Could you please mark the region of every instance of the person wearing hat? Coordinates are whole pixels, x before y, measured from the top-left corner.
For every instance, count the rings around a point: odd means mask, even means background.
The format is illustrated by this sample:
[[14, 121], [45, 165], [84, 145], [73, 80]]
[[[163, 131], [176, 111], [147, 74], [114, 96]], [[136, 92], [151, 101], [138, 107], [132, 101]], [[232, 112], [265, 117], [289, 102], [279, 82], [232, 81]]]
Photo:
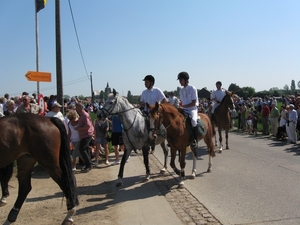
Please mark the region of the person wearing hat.
[[65, 120], [65, 119], [63, 115], [60, 111], [62, 107], [62, 105], [57, 102], [53, 103], [51, 111], [50, 111], [44, 116], [49, 117], [55, 117], [59, 118], [63, 123]]
[[298, 117], [297, 111], [293, 108], [295, 108], [293, 104], [290, 104], [288, 107], [288, 126], [290, 137], [289, 135], [290, 143], [292, 144], [296, 144], [297, 140], [296, 129]]
[[140, 102], [140, 109], [146, 114], [150, 113], [146, 106], [146, 103], [150, 104], [148, 105], [153, 105], [157, 102], [159, 103], [168, 102], [164, 93], [159, 88], [155, 87], [154, 88], [155, 78], [151, 75], [147, 75], [143, 80], [146, 88], [147, 89], [143, 91], [141, 95]]
[[217, 90], [213, 91], [211, 95], [211, 98], [214, 104], [211, 112], [211, 121], [214, 122], [214, 112], [215, 110], [220, 104], [225, 95], [226, 95], [225, 90], [224, 90], [221, 88], [222, 84], [222, 82], [217, 80], [216, 85]]
[[184, 111], [190, 115], [193, 129], [194, 140], [190, 147], [193, 149], [198, 147], [198, 128], [197, 124], [198, 112], [198, 107], [199, 103], [197, 89], [193, 86], [189, 84], [189, 74], [186, 72], [180, 72], [177, 77], [177, 81], [178, 79], [180, 84], [183, 88], [180, 91], [180, 98], [182, 103], [182, 107]]

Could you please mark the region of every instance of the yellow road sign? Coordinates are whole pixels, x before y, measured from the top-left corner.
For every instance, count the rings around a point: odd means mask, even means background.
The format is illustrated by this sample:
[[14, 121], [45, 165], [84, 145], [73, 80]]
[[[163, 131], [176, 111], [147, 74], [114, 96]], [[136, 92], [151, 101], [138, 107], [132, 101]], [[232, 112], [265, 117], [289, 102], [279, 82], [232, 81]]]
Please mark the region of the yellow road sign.
[[33, 71], [29, 71], [25, 74], [25, 78], [26, 77], [28, 81], [34, 81], [47, 82], [51, 82], [51, 73], [47, 72], [41, 72]]

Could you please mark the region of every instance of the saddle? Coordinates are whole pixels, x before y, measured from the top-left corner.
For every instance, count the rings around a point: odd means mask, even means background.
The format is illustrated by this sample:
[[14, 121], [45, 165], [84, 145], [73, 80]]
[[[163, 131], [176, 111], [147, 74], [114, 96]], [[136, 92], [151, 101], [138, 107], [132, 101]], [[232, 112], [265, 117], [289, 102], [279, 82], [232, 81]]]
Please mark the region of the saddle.
[[[186, 129], [188, 130], [190, 138], [189, 143], [192, 143], [193, 141], [193, 127], [192, 127], [190, 115], [182, 110], [181, 113], [184, 117], [184, 120], [186, 124]], [[197, 120], [198, 134], [202, 136], [206, 135], [207, 131], [207, 130], [204, 123], [201, 119], [199, 116]]]

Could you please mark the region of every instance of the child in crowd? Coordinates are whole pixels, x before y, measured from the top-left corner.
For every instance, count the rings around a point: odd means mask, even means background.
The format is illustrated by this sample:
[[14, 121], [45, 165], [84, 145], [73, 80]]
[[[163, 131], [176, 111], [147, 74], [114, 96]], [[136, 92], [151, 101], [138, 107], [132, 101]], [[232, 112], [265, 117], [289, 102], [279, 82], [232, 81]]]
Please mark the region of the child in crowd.
[[252, 119], [253, 133], [253, 134], [257, 134], [257, 130], [258, 118], [258, 114], [256, 110], [253, 111]]
[[77, 130], [75, 130], [78, 124], [78, 115], [76, 111], [72, 110], [70, 110], [66, 115], [69, 121], [68, 124], [68, 136], [71, 143], [74, 148], [72, 153], [73, 165], [73, 171], [76, 171], [76, 158], [81, 155], [80, 154], [79, 150], [80, 142], [79, 134]]
[[108, 136], [109, 124], [107, 118], [106, 118], [100, 113], [97, 114], [97, 118], [94, 122], [94, 132], [96, 143], [96, 151], [95, 155], [96, 161], [96, 165], [97, 167], [98, 163], [99, 152], [101, 148], [101, 146], [104, 148], [105, 152], [105, 164], [107, 165], [109, 164], [108, 157], [109, 153], [108, 148], [108, 143], [106, 139]]

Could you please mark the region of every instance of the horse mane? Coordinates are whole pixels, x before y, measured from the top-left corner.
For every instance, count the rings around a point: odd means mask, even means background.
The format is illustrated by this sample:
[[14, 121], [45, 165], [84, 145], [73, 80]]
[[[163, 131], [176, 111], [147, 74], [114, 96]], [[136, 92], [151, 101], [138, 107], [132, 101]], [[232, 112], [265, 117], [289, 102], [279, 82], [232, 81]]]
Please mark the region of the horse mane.
[[160, 104], [163, 109], [166, 113], [170, 114], [172, 119], [174, 120], [175, 119], [179, 116], [182, 120], [183, 119], [183, 115], [179, 112], [177, 108], [176, 108], [171, 104], [168, 102], [164, 102], [166, 103], [162, 103]]
[[226, 96], [232, 96], [233, 92], [232, 92], [225, 90], [226, 95], [225, 95], [222, 100], [220, 104], [224, 103], [225, 99]]

